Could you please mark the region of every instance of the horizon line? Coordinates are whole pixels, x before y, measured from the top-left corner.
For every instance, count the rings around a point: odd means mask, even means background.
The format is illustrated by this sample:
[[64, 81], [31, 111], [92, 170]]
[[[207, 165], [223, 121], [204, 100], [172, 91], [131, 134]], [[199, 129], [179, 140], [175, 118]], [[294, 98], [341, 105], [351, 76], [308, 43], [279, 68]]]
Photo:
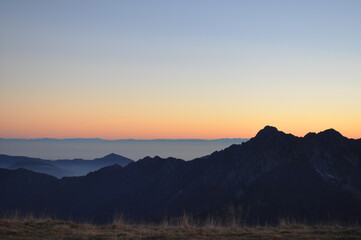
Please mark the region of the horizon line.
[[[238, 140], [245, 141], [249, 140], [257, 135], [258, 133], [253, 136], [248, 138], [216, 138], [212, 139], [200, 138], [162, 138], [142, 139], [130, 138], [110, 139], [106, 139], [97, 137], [85, 138], [80, 137], [68, 138], [54, 138], [50, 137], [28, 138], [4, 138], [0, 137], [0, 140], [17, 141], [22, 141], [20, 140], [29, 141], [40, 141], [44, 140], [65, 141], [87, 140], [92, 141], [110, 141], [114, 142], [119, 141], [227, 141]], [[354, 138], [345, 136], [334, 128], [327, 128], [324, 130], [316, 132], [314, 131], [310, 131], [303, 135], [302, 136], [296, 135], [293, 133], [283, 131], [278, 129], [278, 128], [271, 125], [264, 125], [266, 126], [257, 132], [259, 132], [267, 128], [273, 128], [277, 131], [282, 132], [286, 134], [290, 134], [297, 137], [304, 137], [308, 134], [312, 134], [313, 133], [318, 134], [327, 131], [332, 130], [339, 133], [344, 137], [351, 139], [361, 139], [361, 138]]]
[[207, 141], [228, 140], [248, 140], [251, 138], [218, 138], [212, 139], [192, 138], [164, 138], [144, 139], [127, 138], [121, 139], [114, 139], [94, 138], [76, 138], [78, 137], [72, 138], [50, 138], [46, 137], [42, 138], [1, 138], [0, 136], [0, 140], [30, 140], [28, 141], [35, 140], [60, 140], [58, 141], [66, 140], [90, 140], [111, 141]]

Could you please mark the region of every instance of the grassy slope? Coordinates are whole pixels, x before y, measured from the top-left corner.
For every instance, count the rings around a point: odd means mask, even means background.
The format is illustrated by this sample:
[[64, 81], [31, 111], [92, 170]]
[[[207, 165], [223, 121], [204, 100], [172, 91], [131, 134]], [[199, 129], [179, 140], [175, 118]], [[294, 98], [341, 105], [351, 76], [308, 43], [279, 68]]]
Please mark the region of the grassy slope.
[[61, 221], [27, 219], [29, 220], [0, 220], [0, 239], [12, 239], [16, 240], [25, 239], [105, 239], [361, 239], [361, 227], [345, 227], [336, 225], [332, 226], [323, 225], [309, 226], [298, 224], [287, 224], [283, 223], [276, 227], [243, 227], [239, 226], [229, 227], [225, 227], [215, 226], [210, 224], [202, 226], [190, 226], [184, 223], [176, 226], [172, 225], [140, 225], [124, 224], [121, 222], [114, 222], [113, 224], [105, 225], [79, 224]]

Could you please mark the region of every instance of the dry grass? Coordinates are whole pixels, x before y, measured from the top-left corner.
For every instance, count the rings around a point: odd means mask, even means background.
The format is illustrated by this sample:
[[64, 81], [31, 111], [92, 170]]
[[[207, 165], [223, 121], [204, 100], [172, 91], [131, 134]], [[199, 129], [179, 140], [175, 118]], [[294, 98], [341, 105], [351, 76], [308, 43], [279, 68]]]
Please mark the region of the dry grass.
[[121, 217], [116, 218], [112, 224], [106, 225], [96, 225], [85, 223], [81, 224], [77, 223], [51, 220], [52, 219], [35, 219], [30, 217], [19, 219], [11, 218], [0, 220], [0, 239], [18, 240], [23, 239], [28, 239], [32, 240], [41, 239], [47, 239], [51, 240], [62, 239], [90, 239], [94, 240], [107, 239], [326, 239], [361, 239], [361, 228], [357, 226], [321, 225], [309, 226], [301, 224], [293, 224], [285, 220], [281, 220], [279, 226], [263, 226], [251, 227], [232, 224], [228, 226], [217, 225], [214, 220], [210, 220], [202, 224], [196, 223], [186, 215], [176, 223], [167, 221], [159, 225], [141, 224], [126, 224]]

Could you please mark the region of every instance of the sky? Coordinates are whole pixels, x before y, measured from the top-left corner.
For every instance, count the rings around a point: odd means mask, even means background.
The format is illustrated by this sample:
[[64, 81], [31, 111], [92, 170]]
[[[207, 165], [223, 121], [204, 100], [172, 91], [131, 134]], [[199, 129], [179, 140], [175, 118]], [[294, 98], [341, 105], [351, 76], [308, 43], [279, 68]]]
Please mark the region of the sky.
[[272, 125], [283, 131], [299, 136], [332, 128], [351, 138], [361, 138], [361, 1], [357, 0], [262, 0], [237, 1], [187, 0], [178, 1], [164, 0], [95, 1], [66, 0], [58, 1], [32, 0], [0, 0], [0, 138], [71, 138], [75, 137], [112, 139], [197, 138], [207, 139], [226, 138], [250, 138], [266, 125]]

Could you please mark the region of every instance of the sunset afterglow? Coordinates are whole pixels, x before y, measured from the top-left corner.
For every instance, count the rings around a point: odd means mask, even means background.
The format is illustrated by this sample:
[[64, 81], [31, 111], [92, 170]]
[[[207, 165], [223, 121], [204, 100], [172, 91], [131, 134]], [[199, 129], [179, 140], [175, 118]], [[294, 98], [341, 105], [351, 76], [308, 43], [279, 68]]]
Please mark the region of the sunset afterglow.
[[0, 1], [0, 138], [96, 138], [113, 139], [200, 138], [205, 139], [228, 138], [250, 138], [266, 125], [272, 125], [283, 131], [299, 136], [332, 128], [351, 138], [361, 138], [361, 1], [259, 1]]

